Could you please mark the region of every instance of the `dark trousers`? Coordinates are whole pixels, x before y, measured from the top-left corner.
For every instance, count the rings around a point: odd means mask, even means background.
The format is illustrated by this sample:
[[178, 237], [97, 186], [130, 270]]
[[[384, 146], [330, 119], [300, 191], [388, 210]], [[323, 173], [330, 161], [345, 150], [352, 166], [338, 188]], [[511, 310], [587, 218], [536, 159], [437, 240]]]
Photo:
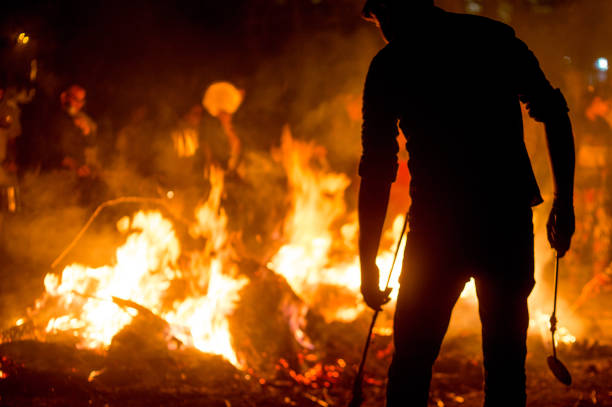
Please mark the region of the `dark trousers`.
[[474, 228], [445, 240], [428, 229], [417, 228], [409, 233], [394, 321], [394, 339], [395, 351], [389, 371], [387, 398], [387, 407], [423, 407], [427, 405], [433, 364], [438, 355], [443, 338], [447, 330], [452, 310], [466, 282], [473, 276], [476, 282], [481, 322], [485, 377], [485, 407], [525, 407], [525, 378], [526, 336], [529, 320], [526, 300], [534, 285], [533, 229], [530, 209], [516, 212], [501, 224], [479, 219]]

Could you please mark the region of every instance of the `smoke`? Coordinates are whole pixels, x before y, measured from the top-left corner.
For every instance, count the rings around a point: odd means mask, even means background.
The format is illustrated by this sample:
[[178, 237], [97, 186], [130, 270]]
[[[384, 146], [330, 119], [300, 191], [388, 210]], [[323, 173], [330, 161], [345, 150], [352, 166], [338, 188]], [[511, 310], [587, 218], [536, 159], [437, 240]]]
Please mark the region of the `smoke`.
[[20, 185], [21, 210], [15, 214], [4, 214], [5, 221], [3, 227], [3, 269], [2, 312], [0, 319], [4, 322], [6, 318], [18, 316], [27, 306], [31, 306], [34, 300], [42, 290], [42, 283], [45, 273], [49, 272], [51, 263], [76, 234], [86, 218], [87, 211], [78, 204], [72, 179], [64, 174], [26, 174]]
[[[62, 82], [80, 81], [89, 92], [88, 110], [100, 126], [101, 138], [106, 150], [103, 166], [107, 168], [105, 192], [85, 206], [79, 201], [80, 188], [74, 178], [64, 173], [26, 174], [21, 184], [22, 212], [5, 218], [5, 269], [0, 308], [0, 321], [10, 319], [37, 298], [42, 290], [42, 280], [51, 263], [71, 241], [98, 204], [105, 198], [129, 195], [164, 197], [169, 192], [180, 195], [171, 204], [181, 216], [188, 216], [196, 201], [205, 197], [206, 186], [182, 198], [181, 192], [160, 180], [170, 133], [190, 107], [199, 104], [206, 86], [215, 80], [230, 80], [245, 91], [244, 103], [234, 117], [234, 126], [243, 144], [247, 162], [246, 185], [237, 185], [236, 190], [249, 191], [248, 200], [260, 209], [257, 213], [282, 219], [286, 210], [286, 181], [279, 166], [269, 155], [270, 149], [279, 145], [283, 126], [288, 125], [295, 138], [315, 141], [326, 149], [332, 169], [348, 174], [353, 183], [346, 193], [349, 209], [354, 209], [356, 198], [356, 171], [360, 150], [360, 101], [363, 84], [370, 60], [384, 44], [375, 26], [359, 20], [358, 5], [346, 2], [304, 15], [299, 24], [288, 24], [286, 19], [291, 13], [279, 3], [274, 5], [241, 6], [237, 19], [207, 32], [205, 24], [182, 21], [178, 12], [172, 15], [177, 21], [167, 22], [146, 46], [142, 41], [151, 33], [144, 26], [157, 27], [158, 11], [147, 9], [145, 22], [134, 38], [127, 36], [132, 26], [126, 23], [110, 34], [100, 21], [98, 30], [92, 29], [84, 40], [78, 39], [63, 51], [70, 74], [62, 73]], [[591, 2], [589, 8], [575, 1], [567, 1], [547, 14], [521, 10], [517, 4], [510, 23], [540, 59], [542, 67], [555, 86], [561, 87], [567, 97], [574, 121], [578, 124], [588, 98], [588, 87], [595, 79], [590, 70], [593, 57], [605, 52], [612, 25], [612, 3], [604, 1]], [[544, 228], [552, 187], [542, 127], [526, 118], [526, 138], [538, 180], [547, 203], [535, 209], [536, 251], [539, 287], [548, 291], [548, 277], [550, 253], [545, 239]], [[137, 206], [128, 205], [112, 210], [107, 210], [66, 258], [65, 263], [76, 261], [93, 265], [107, 263], [119, 239], [113, 224], [123, 214], [131, 214]], [[134, 148], [130, 149], [131, 159], [146, 166], [136, 171], [120, 169], [115, 162], [117, 133], [130, 124], [132, 112], [143, 104], [148, 112], [134, 127]], [[107, 43], [103, 52], [111, 52], [111, 43], [122, 43], [121, 55], [114, 59], [108, 54], [97, 54], [96, 41]], [[247, 19], [252, 7], [268, 18], [259, 25]], [[453, 11], [463, 11], [464, 2], [438, 2]], [[253, 218], [230, 219], [236, 229], [246, 226]], [[254, 232], [250, 245], [272, 245], [273, 238], [263, 237], [264, 243], [257, 243]], [[280, 229], [271, 221], [263, 229], [271, 236]], [[549, 294], [533, 294], [539, 303], [549, 301]], [[130, 10], [122, 10], [121, 21], [131, 21]], [[103, 34], [130, 41], [102, 41]], [[74, 64], [78, 55], [86, 55], [82, 64]], [[58, 76], [42, 71], [41, 79]], [[146, 56], [135, 58], [141, 50]], [[53, 46], [63, 48], [59, 40]]]

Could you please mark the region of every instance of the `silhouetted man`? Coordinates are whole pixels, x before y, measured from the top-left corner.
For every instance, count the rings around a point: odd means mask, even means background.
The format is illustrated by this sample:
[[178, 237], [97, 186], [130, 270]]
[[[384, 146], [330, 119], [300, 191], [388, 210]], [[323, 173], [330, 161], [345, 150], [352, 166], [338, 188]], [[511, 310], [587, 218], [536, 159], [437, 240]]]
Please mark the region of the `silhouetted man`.
[[389, 372], [387, 406], [427, 406], [431, 370], [446, 331], [453, 306], [470, 276], [475, 277], [482, 329], [485, 377], [485, 406], [525, 406], [525, 363], [528, 320], [527, 298], [534, 285], [532, 206], [542, 202], [524, 143], [520, 101], [525, 102], [531, 116], [545, 125], [554, 178], [555, 197], [548, 224], [548, 239], [561, 257], [569, 248], [574, 228], [573, 198], [574, 146], [567, 105], [560, 91], [550, 86], [533, 54], [508, 26], [482, 17], [449, 13], [434, 7], [432, 0], [367, 0], [363, 16], [376, 22], [388, 43], [372, 60], [364, 88], [360, 195], [359, 206], [362, 293], [367, 304], [376, 310], [388, 300], [388, 293], [378, 289], [379, 271], [375, 263], [391, 185], [397, 172], [398, 124], [405, 135], [412, 181], [410, 188], [412, 203], [409, 214], [410, 225], [394, 324], [395, 351]]

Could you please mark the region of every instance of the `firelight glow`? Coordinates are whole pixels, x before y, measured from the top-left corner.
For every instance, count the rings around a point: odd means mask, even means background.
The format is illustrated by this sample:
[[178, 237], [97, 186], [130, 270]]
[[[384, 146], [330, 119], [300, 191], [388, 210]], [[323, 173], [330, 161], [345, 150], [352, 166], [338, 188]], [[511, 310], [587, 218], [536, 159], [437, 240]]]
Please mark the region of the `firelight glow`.
[[[164, 325], [163, 335], [170, 347], [178, 341], [208, 353], [219, 354], [240, 369], [246, 367], [233, 346], [229, 320], [249, 279], [240, 275], [235, 262], [236, 257], [228, 236], [227, 216], [221, 204], [224, 191], [224, 173], [214, 167], [209, 170], [210, 191], [207, 200], [196, 208], [193, 222], [187, 230], [193, 238], [201, 238], [205, 245], [194, 251], [183, 251], [172, 223], [158, 211], [141, 211], [117, 221], [117, 229], [126, 236], [125, 244], [116, 249], [115, 259], [111, 264], [96, 268], [81, 264], [68, 265], [60, 274], [50, 273], [44, 278], [45, 294], [37, 303], [37, 309], [44, 309], [44, 315], [54, 315], [43, 323], [48, 334], [60, 333], [74, 336], [82, 347], [103, 349], [110, 345], [114, 337], [143, 312], [151, 314]], [[344, 174], [332, 172], [326, 162], [323, 149], [311, 142], [293, 140], [288, 127], [283, 132], [281, 147], [276, 154], [288, 177], [290, 209], [284, 223], [284, 243], [266, 266], [282, 276], [301, 300], [282, 309], [295, 339], [304, 348], [312, 349], [313, 345], [305, 333], [306, 315], [309, 309], [315, 309], [328, 321], [338, 320], [351, 321], [366, 310], [359, 292], [360, 278], [357, 242], [358, 225], [356, 213], [347, 211], [344, 194], [351, 180]], [[397, 216], [384, 233], [377, 262], [381, 271], [380, 286], [384, 287], [403, 224], [403, 216]], [[545, 339], [549, 328], [547, 315], [537, 310], [529, 325]], [[393, 300], [397, 295], [405, 242], [404, 238], [390, 281]], [[477, 303], [475, 285], [472, 279], [464, 288], [460, 298], [475, 307]], [[557, 342], [573, 343], [576, 339], [565, 327], [558, 327]], [[186, 283], [190, 288], [187, 293], [177, 296], [171, 288]], [[381, 323], [375, 331], [381, 335], [390, 335], [392, 326]], [[50, 313], [46, 307], [54, 307]]]
[[[202, 253], [182, 253], [180, 245], [172, 224], [157, 211], [136, 213], [132, 218], [122, 218], [117, 224], [118, 229], [129, 234], [126, 241], [116, 252], [116, 261], [111, 265], [95, 268], [79, 264], [70, 265], [63, 270], [60, 276], [49, 272], [45, 278], [46, 297], [39, 301], [40, 306], [49, 298], [56, 299], [61, 310], [60, 315], [48, 321], [47, 332], [71, 332], [80, 338], [82, 347], [95, 348], [108, 346], [116, 334], [133, 320], [138, 310], [122, 305], [121, 300], [127, 300], [145, 308], [168, 323], [165, 335], [169, 338], [173, 337], [204, 352], [219, 354], [235, 365], [240, 365], [232, 346], [227, 318], [233, 311], [240, 290], [248, 281], [244, 278], [233, 277], [233, 268], [227, 260], [230, 255], [225, 227], [227, 222], [225, 212], [219, 207], [221, 194], [223, 190], [223, 173], [219, 170], [211, 169], [211, 191], [208, 200], [196, 210], [197, 224], [193, 225], [193, 235], [206, 237], [208, 242]], [[199, 285], [190, 296], [175, 299], [170, 306], [161, 306], [173, 283], [180, 280], [186, 272], [197, 277]], [[192, 270], [182, 270], [177, 263], [181, 254], [191, 257]]]

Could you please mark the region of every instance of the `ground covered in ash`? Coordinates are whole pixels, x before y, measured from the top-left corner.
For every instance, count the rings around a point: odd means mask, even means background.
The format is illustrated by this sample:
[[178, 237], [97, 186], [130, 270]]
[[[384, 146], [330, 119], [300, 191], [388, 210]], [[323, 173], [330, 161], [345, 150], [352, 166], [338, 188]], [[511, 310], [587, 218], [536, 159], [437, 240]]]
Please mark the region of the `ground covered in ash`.
[[[367, 318], [361, 318], [350, 324], [334, 323], [326, 325], [325, 337], [319, 337], [319, 345], [327, 345], [324, 351], [299, 350], [292, 361], [281, 357], [274, 362], [274, 371], [259, 372], [251, 368], [239, 370], [220, 357], [204, 354], [191, 348], [179, 347], [170, 351], [160, 336], [140, 334], [136, 329], [126, 329], [116, 337], [108, 351], [102, 353], [78, 349], [64, 338], [56, 338], [57, 342], [42, 342], [34, 340], [12, 341], [0, 345], [2, 378], [0, 382], [0, 406], [231, 406], [345, 406], [351, 396], [352, 381], [360, 356], [360, 348], [367, 325]], [[550, 351], [538, 336], [529, 339], [528, 370], [529, 407], [612, 406], [612, 346], [580, 341], [570, 346], [560, 347], [559, 356], [572, 372], [574, 383], [568, 387], [556, 381], [547, 368], [546, 357]], [[474, 407], [482, 405], [482, 363], [479, 337], [476, 333], [451, 336], [446, 340], [434, 370], [430, 405], [435, 406], [455, 406]], [[364, 387], [366, 398], [363, 406], [382, 406], [384, 398], [385, 373], [391, 356], [390, 336], [375, 336], [367, 367]], [[266, 355], [272, 360], [279, 355]]]
[[[281, 310], [289, 304], [300, 305], [301, 301], [290, 289], [282, 277], [257, 264], [241, 264], [251, 277], [251, 282], [244, 290], [230, 326], [237, 353], [247, 362], [240, 370], [219, 356], [205, 354], [167, 338], [165, 322], [151, 313], [140, 312], [133, 322], [116, 335], [107, 351], [80, 350], [73, 335], [39, 336], [39, 329], [29, 322], [3, 330], [0, 349], [0, 406], [144, 406], [217, 406], [221, 407], [284, 406], [346, 406], [351, 397], [352, 383], [359, 361], [371, 314], [367, 311], [351, 323], [327, 322], [313, 309], [307, 314], [305, 331], [310, 343], [298, 343]], [[612, 325], [612, 304], [608, 296], [602, 296], [583, 307], [580, 315], [586, 327], [573, 345], [560, 345], [559, 356], [573, 375], [573, 384], [568, 387], [558, 382], [547, 368], [546, 358], [551, 352], [549, 341], [533, 331], [529, 337], [527, 367], [529, 407], [565, 407], [612, 406], [612, 346], [607, 333]], [[460, 303], [454, 313], [460, 315], [472, 315], [472, 320], [452, 325], [433, 372], [430, 406], [482, 406], [482, 360], [476, 310], [470, 305]], [[375, 335], [366, 368], [364, 406], [384, 406], [385, 379], [392, 352], [391, 337]], [[378, 326], [387, 325], [392, 314], [384, 312]]]

